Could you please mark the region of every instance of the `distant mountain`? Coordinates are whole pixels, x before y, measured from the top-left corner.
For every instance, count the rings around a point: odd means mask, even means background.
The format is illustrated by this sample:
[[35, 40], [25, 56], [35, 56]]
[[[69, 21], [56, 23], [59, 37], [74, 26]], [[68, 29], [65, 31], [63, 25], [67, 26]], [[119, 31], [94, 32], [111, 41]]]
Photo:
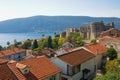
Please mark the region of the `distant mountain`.
[[0, 22], [0, 33], [10, 32], [14, 33], [12, 32], [33, 32], [46, 31], [50, 31], [48, 32], [53, 31], [53, 32], [56, 31], [62, 31], [66, 29], [67, 28], [72, 27], [76, 27], [74, 28], [86, 25], [89, 25], [90, 22], [104, 21], [106, 23], [111, 22], [115, 22], [115, 26], [118, 28], [120, 28], [120, 18], [112, 17], [96, 17], [80, 16], [32, 16], [34, 17], [20, 18], [14, 19], [3, 21]]

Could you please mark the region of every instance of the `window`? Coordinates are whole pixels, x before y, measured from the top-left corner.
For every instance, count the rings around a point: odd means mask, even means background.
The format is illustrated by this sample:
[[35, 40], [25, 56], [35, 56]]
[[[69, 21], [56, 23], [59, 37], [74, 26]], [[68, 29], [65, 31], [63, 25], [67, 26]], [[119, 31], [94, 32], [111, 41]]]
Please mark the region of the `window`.
[[72, 72], [73, 70], [73, 74], [75, 74], [79, 72], [80, 72], [81, 68], [81, 65], [76, 65], [78, 66], [73, 67]]
[[50, 80], [56, 80], [56, 78], [57, 77], [54, 76], [50, 77]]

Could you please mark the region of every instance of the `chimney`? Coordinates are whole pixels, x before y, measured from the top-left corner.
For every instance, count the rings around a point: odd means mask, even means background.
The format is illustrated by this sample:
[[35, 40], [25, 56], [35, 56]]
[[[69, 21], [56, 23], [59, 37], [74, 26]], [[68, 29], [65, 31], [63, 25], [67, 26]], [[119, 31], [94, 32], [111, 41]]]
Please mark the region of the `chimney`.
[[22, 73], [23, 75], [24, 73], [24, 75], [29, 73], [30, 69], [30, 66], [24, 65], [26, 64], [17, 63], [16, 66]]

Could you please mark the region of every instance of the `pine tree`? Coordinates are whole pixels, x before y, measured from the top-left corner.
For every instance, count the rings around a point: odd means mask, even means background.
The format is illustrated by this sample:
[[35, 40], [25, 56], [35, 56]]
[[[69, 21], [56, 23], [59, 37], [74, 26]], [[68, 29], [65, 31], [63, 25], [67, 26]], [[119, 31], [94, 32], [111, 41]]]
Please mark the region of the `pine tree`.
[[53, 48], [52, 45], [52, 39], [50, 35], [48, 38], [47, 48], [48, 47], [49, 48]]
[[36, 39], [35, 39], [32, 46], [32, 50], [38, 48], [38, 44]]

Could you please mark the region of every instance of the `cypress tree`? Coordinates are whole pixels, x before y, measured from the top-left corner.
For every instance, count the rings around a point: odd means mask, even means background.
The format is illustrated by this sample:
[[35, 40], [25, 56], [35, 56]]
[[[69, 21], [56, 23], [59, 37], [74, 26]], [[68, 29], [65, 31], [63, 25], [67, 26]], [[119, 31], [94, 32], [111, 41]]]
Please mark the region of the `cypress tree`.
[[36, 38], [33, 43], [32, 50], [38, 48], [38, 44]]

